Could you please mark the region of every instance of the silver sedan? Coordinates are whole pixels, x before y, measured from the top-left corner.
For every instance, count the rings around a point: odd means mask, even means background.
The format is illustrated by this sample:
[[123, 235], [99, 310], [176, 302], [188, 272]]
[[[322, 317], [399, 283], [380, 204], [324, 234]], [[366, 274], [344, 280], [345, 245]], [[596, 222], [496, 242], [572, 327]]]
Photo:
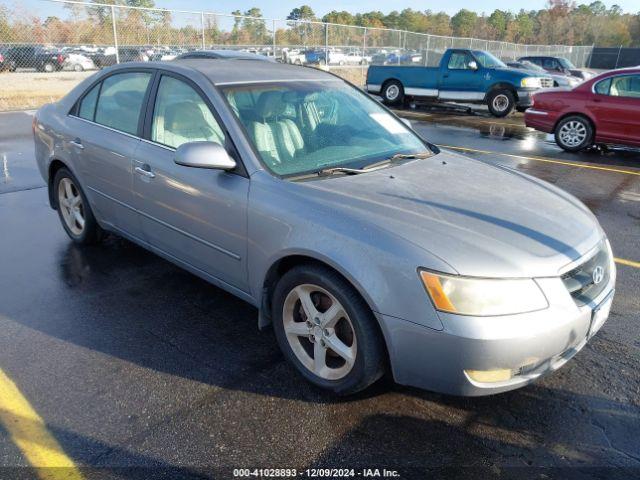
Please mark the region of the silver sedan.
[[343, 395], [371, 386], [388, 368], [398, 383], [459, 395], [485, 395], [514, 389], [560, 367], [583, 347], [607, 319], [614, 291], [615, 269], [608, 240], [592, 213], [574, 197], [551, 185], [523, 174], [441, 150], [418, 137], [404, 122], [353, 86], [323, 71], [260, 61], [225, 59], [128, 64], [107, 68], [84, 81], [61, 101], [41, 107], [34, 120], [36, 155], [41, 174], [49, 185], [50, 202], [70, 238], [81, 245], [98, 242], [107, 231], [123, 236], [258, 307], [260, 329], [272, 325], [285, 358], [310, 382]]

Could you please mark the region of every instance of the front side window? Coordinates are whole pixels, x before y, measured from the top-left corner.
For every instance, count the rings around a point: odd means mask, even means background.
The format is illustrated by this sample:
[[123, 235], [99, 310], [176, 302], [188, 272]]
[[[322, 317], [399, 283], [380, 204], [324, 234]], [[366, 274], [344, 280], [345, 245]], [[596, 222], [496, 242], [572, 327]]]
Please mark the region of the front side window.
[[384, 108], [361, 92], [341, 81], [298, 82], [294, 81], [223, 87], [223, 91], [232, 110], [239, 120], [263, 163], [272, 173], [284, 176], [316, 172], [323, 169], [341, 166], [360, 168], [382, 161], [396, 154], [430, 153], [428, 147], [403, 123], [388, 113]]
[[448, 68], [454, 70], [464, 70], [469, 69], [469, 62], [473, 61], [473, 57], [469, 54], [464, 52], [453, 52], [450, 57], [448, 64]]
[[176, 148], [185, 143], [197, 141], [207, 141], [214, 142], [224, 145], [224, 135], [220, 126], [202, 97], [190, 86], [185, 82], [169, 76], [163, 76], [159, 84], [153, 116], [151, 134], [151, 140], [170, 147]]
[[151, 73], [145, 72], [132, 72], [112, 75], [104, 80], [96, 106], [95, 122], [114, 129], [131, 134], [136, 134], [145, 94], [151, 77]]
[[635, 98], [640, 98], [640, 75], [628, 75], [624, 76], [612, 77], [609, 93], [612, 96]]

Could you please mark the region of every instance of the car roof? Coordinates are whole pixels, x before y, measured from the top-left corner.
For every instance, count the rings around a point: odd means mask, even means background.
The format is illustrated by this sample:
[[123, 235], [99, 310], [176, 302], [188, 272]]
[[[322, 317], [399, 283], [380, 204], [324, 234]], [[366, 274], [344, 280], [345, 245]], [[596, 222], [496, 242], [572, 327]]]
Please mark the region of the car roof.
[[254, 53], [230, 50], [195, 50], [197, 51], [186, 52], [180, 55], [177, 59], [182, 59], [185, 57], [197, 55], [201, 58], [226, 59], [249, 59], [265, 61], [271, 61], [270, 58], [263, 55], [259, 55]]
[[239, 83], [256, 83], [282, 81], [341, 81], [338, 77], [315, 68], [299, 66], [259, 60], [243, 60], [240, 66], [238, 59], [218, 59], [214, 61], [210, 59], [177, 59], [171, 62], [146, 62], [146, 66], [155, 66], [166, 69], [172, 65], [189, 68], [197, 71], [208, 77], [211, 82], [217, 85]]

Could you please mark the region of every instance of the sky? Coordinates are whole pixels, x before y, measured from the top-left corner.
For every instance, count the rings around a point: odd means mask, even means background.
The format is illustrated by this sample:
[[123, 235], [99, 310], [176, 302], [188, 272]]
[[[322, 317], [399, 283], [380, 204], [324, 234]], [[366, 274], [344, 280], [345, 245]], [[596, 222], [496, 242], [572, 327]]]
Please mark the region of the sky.
[[[444, 11], [452, 15], [462, 8], [489, 14], [496, 8], [518, 11], [521, 7], [531, 11], [544, 8], [547, 0], [516, 0], [508, 3], [503, 0], [450, 0], [446, 2], [436, 2], [421, 0], [397, 0], [393, 2], [364, 0], [305, 0], [285, 2], [281, 0], [235, 0], [231, 1], [201, 0], [155, 0], [156, 6], [170, 9], [206, 11], [225, 13], [238, 9], [245, 11], [254, 6], [261, 8], [264, 16], [270, 18], [285, 18], [293, 8], [306, 4], [310, 5], [317, 15], [321, 16], [332, 10], [344, 10], [354, 13], [376, 10], [380, 10], [387, 14], [391, 9], [400, 11], [405, 8], [412, 8], [418, 10]], [[17, 5], [24, 10], [37, 12], [41, 16], [55, 15], [56, 11], [60, 12], [60, 7], [47, 0], [0, 0], [0, 5], [6, 5], [13, 9]], [[621, 6], [626, 13], [640, 13], [640, 0], [619, 0], [615, 1], [603, 0], [608, 7], [614, 4]], [[577, 4], [583, 3], [588, 4], [593, 0], [576, 0]]]

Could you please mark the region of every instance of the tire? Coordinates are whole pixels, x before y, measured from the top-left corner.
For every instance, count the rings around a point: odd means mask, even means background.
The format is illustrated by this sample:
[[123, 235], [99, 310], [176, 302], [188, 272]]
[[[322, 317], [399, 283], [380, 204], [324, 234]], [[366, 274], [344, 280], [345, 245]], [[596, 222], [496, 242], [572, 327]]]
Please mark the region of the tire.
[[579, 115], [572, 115], [561, 120], [557, 125], [555, 129], [554, 135], [556, 143], [564, 150], [570, 152], [577, 152], [591, 146], [593, 142], [594, 133], [591, 124], [587, 118]]
[[499, 118], [505, 117], [511, 113], [515, 106], [515, 99], [514, 95], [510, 90], [504, 89], [497, 89], [489, 93], [488, 100], [488, 108], [492, 115]]
[[402, 85], [398, 80], [392, 80], [384, 84], [383, 88], [381, 93], [385, 104], [393, 106], [402, 104], [404, 100], [404, 90]]
[[[299, 265], [284, 274], [276, 286], [272, 299], [272, 315], [277, 341], [287, 361], [295, 367], [305, 379], [317, 386], [342, 395], [353, 394], [366, 388], [379, 379], [385, 372], [386, 352], [383, 339], [372, 311], [354, 288], [343, 277], [323, 265]], [[334, 317], [338, 320], [324, 322], [323, 314], [330, 310], [334, 306], [340, 313]], [[312, 320], [307, 315], [308, 308], [312, 308]], [[302, 298], [306, 299], [307, 307], [302, 307]], [[336, 352], [330, 346], [335, 344]]]
[[75, 64], [73, 70], [76, 72], [80, 72], [84, 71], [84, 68], [79, 64]]
[[[88, 201], [76, 178], [68, 169], [63, 167], [56, 172], [53, 182], [53, 196], [60, 220], [64, 229], [69, 236], [76, 244], [83, 245], [87, 245], [94, 244], [100, 241], [103, 235], [103, 231], [96, 221]], [[82, 224], [75, 212], [76, 210], [83, 221]], [[69, 205], [75, 201], [79, 202], [74, 205]]]
[[55, 68], [53, 64], [49, 62], [48, 62], [44, 64], [42, 68], [44, 72], [49, 73], [53, 73], [55, 70]]

